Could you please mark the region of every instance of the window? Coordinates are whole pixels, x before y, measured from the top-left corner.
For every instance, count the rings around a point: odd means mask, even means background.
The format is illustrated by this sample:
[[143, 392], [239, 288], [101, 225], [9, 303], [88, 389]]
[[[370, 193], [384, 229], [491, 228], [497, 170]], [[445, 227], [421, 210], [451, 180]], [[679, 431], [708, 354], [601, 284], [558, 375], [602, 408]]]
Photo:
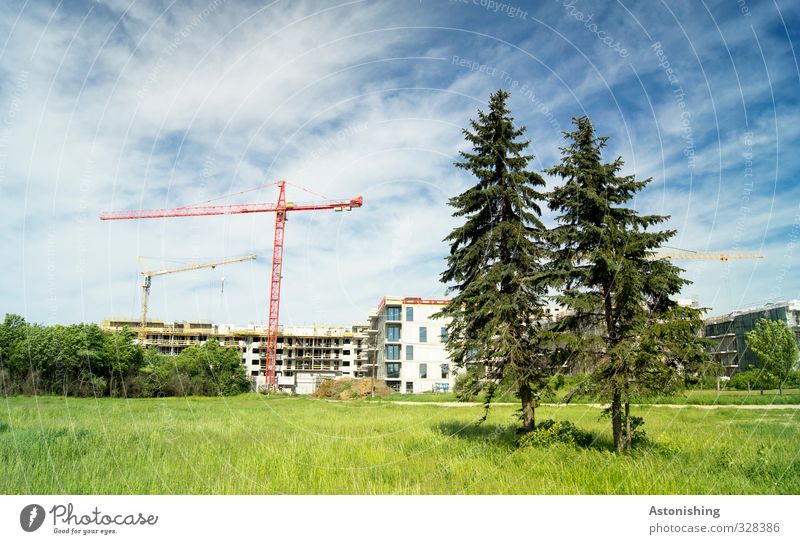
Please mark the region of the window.
[[392, 306], [386, 308], [386, 315], [387, 315], [386, 319], [390, 321], [400, 321], [401, 308]]
[[386, 363], [386, 374], [387, 378], [400, 378], [400, 363]]
[[351, 343], [351, 339], [349, 338], [345, 338], [343, 341], [344, 344], [349, 344]]
[[410, 307], [406, 307], [406, 321], [413, 321], [414, 317], [413, 307], [409, 306]]
[[427, 342], [427, 327], [420, 327], [419, 330], [419, 342]]
[[413, 382], [406, 382], [406, 393], [413, 393]]
[[406, 352], [405, 356], [406, 360], [410, 361], [413, 360], [413, 345], [406, 345]]
[[445, 363], [441, 364], [441, 375], [442, 379], [446, 379], [449, 378], [449, 364]]
[[448, 339], [449, 335], [447, 327], [441, 327], [440, 334], [440, 338], [442, 342], [446, 342]]
[[350, 350], [342, 350], [342, 355], [350, 355]]
[[420, 363], [419, 366], [419, 377], [422, 378], [427, 378], [427, 364], [425, 363]]
[[386, 345], [386, 360], [400, 360], [400, 345]]
[[254, 370], [252, 371], [251, 372], [251, 376], [257, 376], [259, 375], [259, 371], [258, 370]]
[[386, 337], [387, 341], [400, 341], [400, 333], [401, 329], [400, 325], [396, 324], [386, 324]]

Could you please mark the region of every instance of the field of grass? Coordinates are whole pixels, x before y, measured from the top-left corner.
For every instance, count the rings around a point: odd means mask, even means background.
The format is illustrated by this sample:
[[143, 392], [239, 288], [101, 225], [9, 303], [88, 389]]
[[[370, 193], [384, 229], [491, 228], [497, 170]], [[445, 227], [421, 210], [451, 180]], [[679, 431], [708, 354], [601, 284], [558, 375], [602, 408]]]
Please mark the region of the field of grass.
[[800, 404], [800, 389], [784, 389], [782, 395], [776, 390], [766, 390], [762, 393], [758, 390], [751, 391], [723, 390], [719, 392], [712, 390], [695, 390], [687, 391], [681, 395], [657, 397], [645, 400], [643, 402], [658, 404], [720, 405], [767, 405]]
[[353, 494], [376, 493], [497, 494], [749, 494], [800, 493], [800, 412], [789, 409], [759, 409], [755, 410], [648, 407], [635, 408], [632, 414], [643, 416], [650, 442], [628, 457], [610, 453], [610, 422], [599, 418], [600, 410], [586, 406], [544, 407], [537, 410], [537, 418], [569, 419], [596, 437], [592, 448], [561, 446], [517, 449], [513, 406], [494, 407], [486, 423], [476, 426], [481, 407], [408, 406], [368, 401], [333, 402], [301, 398], [245, 395], [231, 398], [98, 399], [47, 397], [13, 397], [0, 400], [0, 494]]
[[[666, 396], [656, 396], [639, 400], [640, 404], [678, 404], [701, 405], [772, 405], [795, 404], [800, 405], [800, 389], [784, 389], [781, 396], [778, 390], [753, 391], [724, 390], [718, 391], [710, 389], [708, 390], [690, 390], [678, 395]], [[457, 402], [456, 393], [438, 393], [428, 392], [411, 395], [395, 394], [375, 400], [426, 402]], [[509, 391], [496, 396], [495, 402], [518, 402], [517, 398]], [[556, 393], [553, 399], [545, 402], [556, 403], [568, 393], [568, 389], [564, 388]], [[572, 403], [595, 403], [597, 399], [585, 398], [576, 398]], [[483, 397], [478, 396], [474, 401], [482, 403]]]

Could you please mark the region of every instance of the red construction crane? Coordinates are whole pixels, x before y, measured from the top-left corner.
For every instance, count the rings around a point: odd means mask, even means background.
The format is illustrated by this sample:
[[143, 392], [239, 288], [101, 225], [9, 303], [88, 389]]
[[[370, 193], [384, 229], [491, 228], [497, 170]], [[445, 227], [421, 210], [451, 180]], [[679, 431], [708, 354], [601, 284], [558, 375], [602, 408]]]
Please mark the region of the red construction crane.
[[264, 373], [267, 387], [272, 390], [275, 385], [275, 374], [282, 263], [284, 240], [284, 229], [287, 212], [322, 210], [347, 211], [364, 205], [362, 196], [347, 200], [328, 200], [315, 202], [287, 203], [285, 195], [285, 180], [277, 182], [280, 190], [277, 204], [263, 203], [249, 204], [189, 206], [174, 208], [147, 210], [135, 210], [104, 213], [100, 215], [100, 220], [112, 220], [220, 215], [268, 212], [275, 212], [275, 227], [269, 305], [269, 317], [267, 335], [266, 363]]

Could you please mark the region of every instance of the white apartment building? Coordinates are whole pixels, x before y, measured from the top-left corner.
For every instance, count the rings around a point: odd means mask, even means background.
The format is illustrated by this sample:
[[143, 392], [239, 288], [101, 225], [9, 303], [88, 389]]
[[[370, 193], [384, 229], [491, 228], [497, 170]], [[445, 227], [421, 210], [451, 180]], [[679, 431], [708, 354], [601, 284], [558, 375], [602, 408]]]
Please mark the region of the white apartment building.
[[444, 343], [447, 337], [447, 327], [449, 319], [433, 319], [433, 314], [437, 313], [449, 301], [438, 299], [424, 299], [416, 297], [397, 297], [387, 296], [382, 299], [376, 311], [370, 316], [371, 354], [371, 363], [375, 365], [376, 378], [384, 381], [388, 386], [401, 393], [415, 393], [435, 391], [443, 392], [452, 391], [454, 383], [454, 376], [458, 369], [451, 362]]

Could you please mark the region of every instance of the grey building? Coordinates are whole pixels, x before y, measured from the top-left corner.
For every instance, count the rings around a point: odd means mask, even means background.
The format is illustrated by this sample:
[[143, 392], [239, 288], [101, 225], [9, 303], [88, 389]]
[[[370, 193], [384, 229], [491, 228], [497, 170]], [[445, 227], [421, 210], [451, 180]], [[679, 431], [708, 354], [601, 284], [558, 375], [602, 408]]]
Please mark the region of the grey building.
[[794, 332], [796, 341], [800, 343], [800, 300], [794, 300], [767, 304], [763, 306], [740, 310], [721, 316], [711, 317], [705, 320], [704, 327], [704, 336], [715, 341], [712, 351], [713, 357], [725, 367], [727, 375], [731, 375], [738, 371], [743, 371], [753, 366], [761, 365], [758, 358], [747, 346], [746, 334], [755, 328], [759, 320], [764, 318], [770, 320], [785, 321]]

